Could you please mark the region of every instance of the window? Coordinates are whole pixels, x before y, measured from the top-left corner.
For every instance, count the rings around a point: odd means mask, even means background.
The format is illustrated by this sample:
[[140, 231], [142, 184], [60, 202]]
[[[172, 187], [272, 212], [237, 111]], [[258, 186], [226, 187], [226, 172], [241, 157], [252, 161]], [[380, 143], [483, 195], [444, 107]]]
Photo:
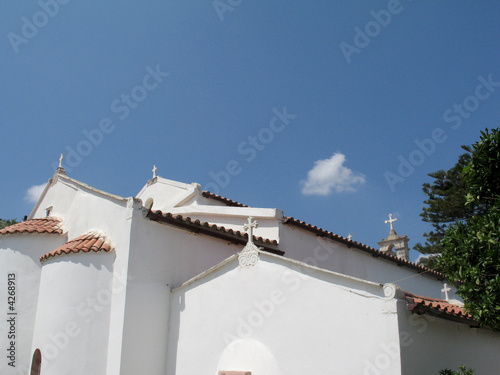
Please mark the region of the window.
[[40, 349], [36, 349], [33, 355], [31, 371], [30, 375], [40, 375], [41, 363], [42, 360], [41, 353]]

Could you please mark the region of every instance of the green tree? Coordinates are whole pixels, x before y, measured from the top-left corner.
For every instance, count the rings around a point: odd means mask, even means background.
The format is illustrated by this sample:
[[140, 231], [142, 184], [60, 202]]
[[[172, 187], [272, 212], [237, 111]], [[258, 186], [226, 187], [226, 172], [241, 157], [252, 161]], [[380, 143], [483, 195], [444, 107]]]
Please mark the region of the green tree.
[[472, 147], [461, 146], [468, 152], [460, 155], [456, 164], [447, 171], [443, 170], [427, 174], [434, 179], [431, 183], [423, 183], [422, 190], [427, 198], [424, 202], [424, 206], [420, 215], [424, 221], [432, 224], [432, 231], [423, 234], [426, 239], [425, 244], [417, 243], [413, 248], [423, 254], [436, 254], [438, 255], [422, 259], [421, 263], [433, 268], [437, 266], [437, 260], [443, 249], [441, 242], [449, 226], [455, 223], [467, 221], [475, 215], [484, 214], [491, 205], [491, 201], [483, 200], [468, 202], [467, 195], [470, 190], [468, 179], [466, 179], [463, 173], [464, 169], [468, 166], [472, 159]]
[[468, 369], [464, 366], [460, 366], [460, 372], [451, 370], [449, 369], [441, 370], [439, 373], [439, 375], [474, 375], [475, 373], [475, 371], [471, 369]]
[[464, 300], [466, 310], [482, 325], [486, 325], [500, 332], [500, 176], [500, 132], [497, 128], [490, 132], [486, 129], [481, 135], [481, 139], [471, 147], [472, 154], [471, 159], [464, 169], [462, 174], [467, 187], [465, 194], [467, 205], [475, 206], [481, 205], [482, 209], [469, 219], [459, 221], [449, 226], [441, 243], [443, 250], [437, 264], [457, 288], [457, 292]]
[[17, 223], [16, 219], [6, 220], [0, 219], [0, 229], [11, 225]]
[[488, 129], [481, 133], [481, 137], [480, 141], [473, 145], [473, 151], [471, 160], [464, 169], [463, 174], [469, 185], [467, 197], [467, 203], [472, 205], [481, 203], [489, 207], [493, 206], [500, 197], [500, 129], [492, 129], [491, 133]]
[[[427, 175], [435, 179], [430, 183], [424, 183], [422, 190], [427, 198], [424, 202], [424, 206], [420, 215], [423, 221], [431, 223], [433, 230], [424, 234], [426, 241], [424, 245], [417, 243], [413, 248], [423, 254], [439, 254], [443, 250], [441, 242], [447, 229], [450, 225], [459, 221], [466, 221], [476, 214], [484, 210], [481, 204], [473, 205], [475, 204], [466, 205], [466, 197], [468, 186], [462, 174], [463, 169], [467, 166], [471, 159], [471, 153], [465, 153], [460, 155], [457, 163], [447, 171], [441, 170]], [[431, 256], [427, 258], [422, 258], [421, 263], [433, 268], [436, 267], [437, 256]]]

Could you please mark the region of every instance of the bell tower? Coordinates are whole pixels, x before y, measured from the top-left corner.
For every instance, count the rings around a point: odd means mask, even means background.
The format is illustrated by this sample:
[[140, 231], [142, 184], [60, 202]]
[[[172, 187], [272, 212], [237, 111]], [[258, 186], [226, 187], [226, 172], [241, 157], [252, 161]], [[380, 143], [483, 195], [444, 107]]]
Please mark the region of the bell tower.
[[406, 260], [409, 260], [409, 249], [408, 245], [409, 239], [407, 235], [399, 236], [396, 232], [393, 227], [393, 223], [399, 219], [393, 218], [392, 214], [389, 214], [389, 220], [384, 221], [386, 224], [390, 224], [390, 231], [388, 237], [379, 242], [378, 243], [380, 247], [380, 251], [395, 255], [399, 258]]

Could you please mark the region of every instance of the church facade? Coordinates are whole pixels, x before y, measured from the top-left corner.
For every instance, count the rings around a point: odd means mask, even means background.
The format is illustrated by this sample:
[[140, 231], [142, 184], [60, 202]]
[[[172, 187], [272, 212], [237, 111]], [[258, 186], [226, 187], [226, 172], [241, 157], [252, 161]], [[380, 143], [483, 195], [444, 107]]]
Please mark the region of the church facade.
[[60, 167], [49, 181], [28, 220], [0, 230], [0, 309], [4, 314], [0, 327], [1, 374], [84, 375], [90, 374], [123, 375], [225, 374], [232, 375], [305, 374], [437, 374], [443, 368], [457, 368], [462, 364], [475, 369], [478, 375], [496, 373], [500, 368], [500, 335], [478, 325], [463, 309], [459, 298], [447, 285], [444, 275], [408, 261], [405, 256], [378, 250], [283, 214], [279, 209], [251, 207], [202, 190], [199, 184], [186, 184], [154, 176], [135, 197], [124, 198], [104, 192], [69, 177]]

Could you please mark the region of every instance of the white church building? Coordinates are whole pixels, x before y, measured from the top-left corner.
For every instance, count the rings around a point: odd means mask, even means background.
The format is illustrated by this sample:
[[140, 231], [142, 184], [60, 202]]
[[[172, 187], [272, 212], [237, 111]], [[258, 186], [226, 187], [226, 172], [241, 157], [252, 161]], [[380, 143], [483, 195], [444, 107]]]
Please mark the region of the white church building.
[[250, 207], [200, 189], [199, 183], [186, 184], [154, 176], [135, 197], [125, 198], [101, 191], [67, 176], [61, 167], [50, 180], [27, 220], [0, 230], [0, 374], [85, 375], [299, 375], [307, 374], [436, 375], [444, 368], [458, 369], [461, 364], [474, 369], [477, 375], [500, 374], [500, 334], [479, 326], [463, 309], [459, 298], [446, 284], [446, 276], [409, 261], [388, 247], [381, 251], [283, 214], [279, 209]]

